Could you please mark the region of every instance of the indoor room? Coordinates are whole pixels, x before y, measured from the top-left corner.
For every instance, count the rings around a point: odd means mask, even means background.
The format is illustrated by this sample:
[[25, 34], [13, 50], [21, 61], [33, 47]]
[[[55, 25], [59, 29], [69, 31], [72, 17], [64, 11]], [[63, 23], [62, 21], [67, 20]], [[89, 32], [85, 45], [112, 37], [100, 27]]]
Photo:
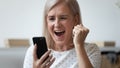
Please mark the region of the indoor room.
[[[23, 68], [23, 64], [26, 52], [29, 47], [29, 46], [33, 46], [33, 42], [32, 38], [34, 37], [38, 37], [42, 36], [43, 26], [43, 11], [46, 0], [0, 0], [0, 68]], [[87, 27], [90, 31], [85, 41], [86, 42], [92, 43], [96, 44], [99, 48], [101, 52], [101, 58], [102, 56], [101, 64], [101, 68], [120, 68], [120, 25], [120, 0], [77, 0], [79, 4], [81, 13], [82, 21], [82, 22], [86, 28]]]

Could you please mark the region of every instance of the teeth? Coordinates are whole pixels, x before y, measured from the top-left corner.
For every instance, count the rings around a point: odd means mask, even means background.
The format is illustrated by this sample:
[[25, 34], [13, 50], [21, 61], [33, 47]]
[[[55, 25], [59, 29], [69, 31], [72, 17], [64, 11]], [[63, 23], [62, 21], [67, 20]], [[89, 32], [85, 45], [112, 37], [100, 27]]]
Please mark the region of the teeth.
[[54, 31], [57, 32], [64, 32], [62, 31]]
[[66, 32], [64, 31], [55, 31], [54, 33], [58, 36], [60, 36], [64, 34]]

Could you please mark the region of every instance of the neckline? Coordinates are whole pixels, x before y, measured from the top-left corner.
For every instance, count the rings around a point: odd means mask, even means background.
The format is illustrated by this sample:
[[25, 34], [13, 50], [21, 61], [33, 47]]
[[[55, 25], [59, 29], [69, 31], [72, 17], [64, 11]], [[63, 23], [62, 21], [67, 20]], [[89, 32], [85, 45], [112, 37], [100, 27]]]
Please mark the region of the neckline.
[[71, 48], [71, 49], [64, 51], [57, 51], [52, 49], [50, 50], [54, 53], [62, 54], [73, 51], [75, 50], [75, 48]]

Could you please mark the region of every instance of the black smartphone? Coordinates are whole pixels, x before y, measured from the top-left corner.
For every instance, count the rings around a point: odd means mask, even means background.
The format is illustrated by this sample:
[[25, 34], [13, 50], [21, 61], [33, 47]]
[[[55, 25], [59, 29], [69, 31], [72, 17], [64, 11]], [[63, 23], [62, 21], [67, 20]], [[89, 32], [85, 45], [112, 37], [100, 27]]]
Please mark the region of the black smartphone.
[[36, 52], [38, 59], [47, 51], [48, 51], [48, 50], [45, 37], [34, 37], [33, 38], [32, 37], [33, 41], [34, 46], [36, 43], [37, 47], [37, 52]]

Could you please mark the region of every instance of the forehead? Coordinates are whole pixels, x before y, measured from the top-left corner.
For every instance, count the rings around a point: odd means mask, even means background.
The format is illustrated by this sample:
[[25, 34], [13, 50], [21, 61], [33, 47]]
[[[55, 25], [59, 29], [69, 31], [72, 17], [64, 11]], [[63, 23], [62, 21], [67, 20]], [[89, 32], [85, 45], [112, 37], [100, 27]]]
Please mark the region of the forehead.
[[71, 14], [70, 8], [69, 8], [67, 4], [63, 3], [60, 3], [56, 5], [48, 12], [48, 15], [59, 14]]

